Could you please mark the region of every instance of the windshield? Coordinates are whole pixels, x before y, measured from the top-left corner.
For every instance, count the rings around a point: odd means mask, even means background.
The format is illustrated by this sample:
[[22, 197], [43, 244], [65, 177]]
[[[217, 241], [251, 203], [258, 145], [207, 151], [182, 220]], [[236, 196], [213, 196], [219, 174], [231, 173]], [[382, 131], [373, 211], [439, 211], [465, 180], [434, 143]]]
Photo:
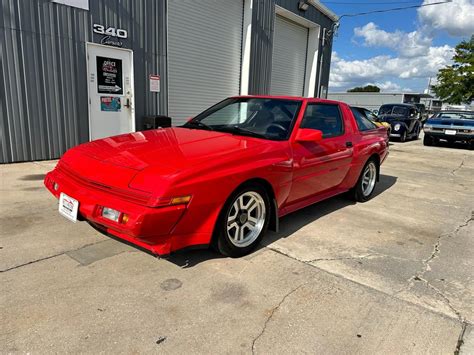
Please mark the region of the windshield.
[[294, 121], [302, 101], [292, 100], [261, 98], [231, 98], [223, 101], [205, 111], [183, 125], [183, 127], [195, 129], [202, 129], [233, 133], [233, 134], [251, 136], [273, 140], [284, 140], [288, 139], [291, 132]]
[[474, 118], [474, 112], [470, 112], [466, 111], [467, 112], [441, 112], [436, 115], [435, 118], [446, 119], [469, 119], [473, 120]]
[[378, 114], [381, 115], [408, 115], [409, 108], [408, 110], [408, 108], [404, 106], [390, 105], [383, 105], [385, 106], [381, 106]]
[[415, 104], [416, 107], [422, 112], [424, 112], [426, 109], [425, 105], [423, 104]]

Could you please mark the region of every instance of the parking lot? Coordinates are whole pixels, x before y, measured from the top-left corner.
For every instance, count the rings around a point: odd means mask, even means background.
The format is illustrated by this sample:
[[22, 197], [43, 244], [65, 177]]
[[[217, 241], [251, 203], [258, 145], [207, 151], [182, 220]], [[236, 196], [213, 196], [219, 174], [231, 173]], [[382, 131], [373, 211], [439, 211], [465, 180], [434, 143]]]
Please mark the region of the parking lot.
[[418, 141], [393, 144], [374, 198], [368, 202], [355, 204], [341, 195], [282, 218], [280, 233], [269, 232], [261, 248], [249, 256], [239, 259], [224, 258], [213, 252], [204, 250], [180, 253], [166, 259], [159, 259], [100, 233], [84, 222], [73, 224], [57, 214], [57, 202], [42, 186], [43, 175], [54, 166], [55, 161], [1, 165], [0, 233], [1, 307], [0, 353], [31, 352], [133, 353], [150, 352], [179, 353], [433, 353], [474, 353], [473, 309], [474, 231], [474, 152], [456, 147], [425, 147]]

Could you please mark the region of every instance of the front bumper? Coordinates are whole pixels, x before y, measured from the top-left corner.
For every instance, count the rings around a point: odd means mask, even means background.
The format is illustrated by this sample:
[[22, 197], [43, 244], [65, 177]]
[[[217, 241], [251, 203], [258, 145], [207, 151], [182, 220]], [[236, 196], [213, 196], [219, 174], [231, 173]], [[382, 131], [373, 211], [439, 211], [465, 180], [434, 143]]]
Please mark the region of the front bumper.
[[426, 130], [424, 131], [425, 135], [426, 135], [440, 139], [448, 140], [453, 141], [465, 141], [469, 142], [474, 140], [474, 134], [472, 133], [466, 133], [457, 131], [455, 135], [449, 135], [444, 132], [444, 130]]
[[[179, 205], [154, 208], [127, 201], [110, 193], [82, 185], [56, 169], [47, 174], [44, 181], [46, 188], [58, 199], [61, 191], [79, 201], [78, 218], [87, 220], [99, 228], [112, 235], [125, 240], [158, 255], [168, 255], [171, 251], [171, 237], [175, 227], [185, 213], [187, 205]], [[102, 207], [110, 207], [130, 216], [126, 223], [114, 222], [101, 216]], [[57, 189], [53, 188], [56, 182]]]

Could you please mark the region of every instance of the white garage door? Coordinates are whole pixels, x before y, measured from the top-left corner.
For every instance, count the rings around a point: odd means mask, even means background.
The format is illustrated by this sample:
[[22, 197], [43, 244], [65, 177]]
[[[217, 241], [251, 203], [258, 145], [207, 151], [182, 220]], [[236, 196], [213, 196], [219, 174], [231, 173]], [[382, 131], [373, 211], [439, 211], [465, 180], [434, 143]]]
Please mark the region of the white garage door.
[[305, 73], [308, 36], [308, 28], [299, 25], [283, 18], [283, 17], [276, 15], [273, 48], [273, 57], [271, 83], [271, 88], [270, 90], [272, 95], [288, 95], [303, 96]]
[[173, 119], [173, 124], [181, 124], [189, 117], [194, 116], [210, 106], [229, 96], [238, 95], [240, 91], [241, 53], [243, 10], [243, 1], [229, 0], [204, 0], [196, 1], [168, 0], [168, 60], [169, 114]]

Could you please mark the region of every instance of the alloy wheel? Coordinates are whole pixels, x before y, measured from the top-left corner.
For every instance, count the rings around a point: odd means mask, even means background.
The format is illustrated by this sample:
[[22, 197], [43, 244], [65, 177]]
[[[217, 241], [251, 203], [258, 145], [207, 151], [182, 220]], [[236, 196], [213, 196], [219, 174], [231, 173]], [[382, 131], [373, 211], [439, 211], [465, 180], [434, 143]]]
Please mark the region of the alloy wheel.
[[376, 166], [374, 162], [370, 161], [368, 165], [366, 167], [363, 174], [362, 179], [362, 192], [364, 196], [369, 196], [372, 192], [375, 186], [377, 174], [377, 170]]
[[248, 246], [254, 242], [258, 237], [263, 229], [265, 224], [266, 214], [266, 206], [263, 197], [258, 193], [254, 191], [247, 191], [238, 196], [234, 201], [227, 216], [227, 235], [231, 243], [235, 246], [241, 248]]

